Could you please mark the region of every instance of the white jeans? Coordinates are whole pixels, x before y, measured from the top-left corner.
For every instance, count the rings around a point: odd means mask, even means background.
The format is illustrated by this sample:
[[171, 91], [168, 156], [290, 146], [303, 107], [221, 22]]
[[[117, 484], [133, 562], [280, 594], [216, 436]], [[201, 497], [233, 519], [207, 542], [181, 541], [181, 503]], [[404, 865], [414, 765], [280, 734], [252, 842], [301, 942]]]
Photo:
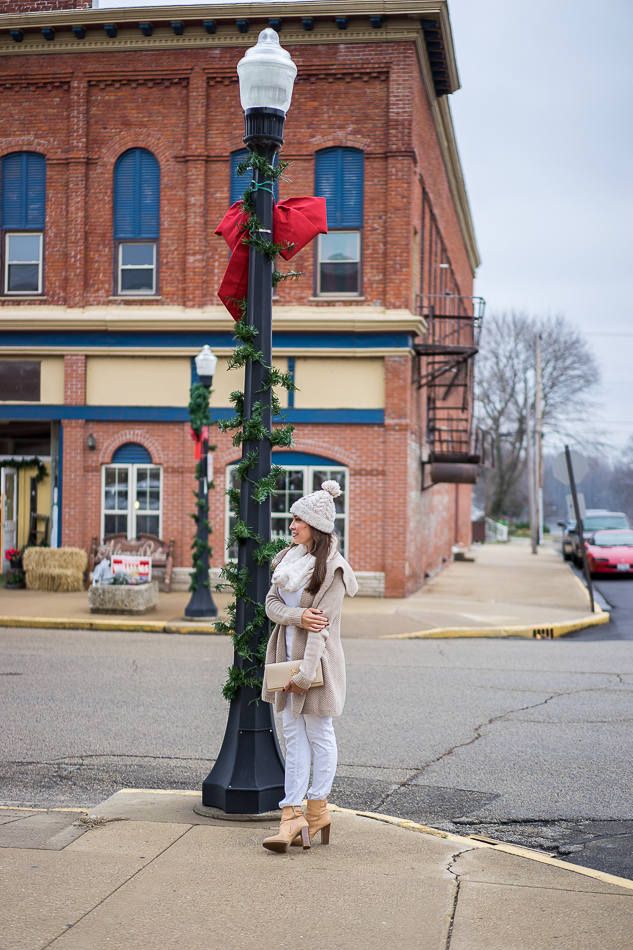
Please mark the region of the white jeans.
[[[289, 694], [282, 714], [283, 730], [286, 748], [285, 781], [285, 798], [279, 803], [279, 807], [301, 805], [306, 793], [308, 799], [321, 800], [327, 798], [331, 790], [337, 767], [337, 744], [331, 716], [301, 715], [294, 721], [291, 711], [291, 699]], [[314, 757], [312, 785], [308, 790], [312, 753]]]

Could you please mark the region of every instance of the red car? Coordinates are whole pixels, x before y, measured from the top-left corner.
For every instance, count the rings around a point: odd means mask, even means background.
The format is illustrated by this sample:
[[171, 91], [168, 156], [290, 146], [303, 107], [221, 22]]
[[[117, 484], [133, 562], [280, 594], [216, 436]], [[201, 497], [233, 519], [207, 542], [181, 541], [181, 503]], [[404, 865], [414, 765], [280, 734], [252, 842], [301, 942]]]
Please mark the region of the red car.
[[589, 566], [591, 573], [608, 573], [612, 574], [633, 573], [633, 530], [612, 529], [596, 531], [587, 539], [586, 546]]

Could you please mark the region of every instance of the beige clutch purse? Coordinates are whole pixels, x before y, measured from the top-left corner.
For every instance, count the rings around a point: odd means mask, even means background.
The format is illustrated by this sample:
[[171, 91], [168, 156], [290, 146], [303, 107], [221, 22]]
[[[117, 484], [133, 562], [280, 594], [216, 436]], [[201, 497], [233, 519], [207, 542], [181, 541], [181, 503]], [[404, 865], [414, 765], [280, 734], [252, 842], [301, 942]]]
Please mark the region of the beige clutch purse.
[[[291, 679], [299, 670], [301, 660], [281, 662], [265, 665], [265, 670], [266, 686], [269, 691], [274, 692], [281, 691], [287, 686]], [[315, 678], [311, 684], [311, 687], [317, 687], [325, 685], [324, 684], [321, 660], [319, 661]]]

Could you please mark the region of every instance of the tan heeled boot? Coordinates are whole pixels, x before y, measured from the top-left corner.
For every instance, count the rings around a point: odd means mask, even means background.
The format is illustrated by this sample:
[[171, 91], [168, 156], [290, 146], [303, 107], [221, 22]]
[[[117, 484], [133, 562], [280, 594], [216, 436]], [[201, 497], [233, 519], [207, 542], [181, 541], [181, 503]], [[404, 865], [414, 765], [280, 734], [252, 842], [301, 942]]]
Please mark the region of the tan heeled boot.
[[310, 842], [318, 832], [321, 831], [321, 844], [328, 845], [330, 837], [331, 816], [327, 806], [327, 799], [319, 800], [312, 800], [308, 799], [305, 816], [308, 822]]
[[282, 816], [278, 834], [267, 838], [262, 843], [264, 848], [280, 853], [286, 853], [296, 838], [300, 837], [303, 848], [307, 849], [311, 847], [307, 821], [303, 814], [300, 806], [285, 806], [282, 810]]

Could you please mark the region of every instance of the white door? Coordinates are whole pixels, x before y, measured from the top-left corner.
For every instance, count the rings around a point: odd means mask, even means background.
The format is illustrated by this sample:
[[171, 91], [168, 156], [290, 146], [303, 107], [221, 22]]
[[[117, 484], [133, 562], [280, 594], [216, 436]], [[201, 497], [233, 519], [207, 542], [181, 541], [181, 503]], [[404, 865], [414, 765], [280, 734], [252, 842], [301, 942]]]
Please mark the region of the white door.
[[17, 470], [13, 468], [3, 467], [0, 470], [1, 475], [0, 492], [2, 499], [2, 572], [7, 571], [9, 564], [5, 555], [6, 549], [17, 548]]

